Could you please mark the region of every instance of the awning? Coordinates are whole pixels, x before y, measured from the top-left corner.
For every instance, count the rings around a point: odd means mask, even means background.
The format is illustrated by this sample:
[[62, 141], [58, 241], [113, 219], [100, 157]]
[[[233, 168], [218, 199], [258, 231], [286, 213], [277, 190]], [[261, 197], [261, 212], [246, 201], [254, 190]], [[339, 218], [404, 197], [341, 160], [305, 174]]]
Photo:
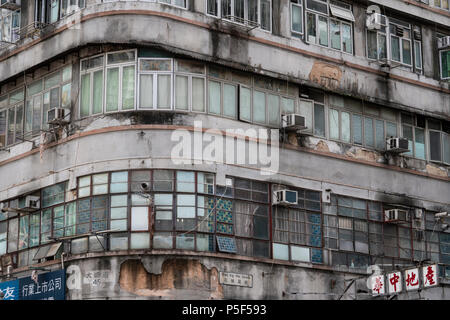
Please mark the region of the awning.
[[349, 10], [344, 9], [340, 7], [330, 4], [330, 9], [333, 16], [346, 20], [348, 20], [354, 22], [355, 22], [355, 19], [352, 12]]

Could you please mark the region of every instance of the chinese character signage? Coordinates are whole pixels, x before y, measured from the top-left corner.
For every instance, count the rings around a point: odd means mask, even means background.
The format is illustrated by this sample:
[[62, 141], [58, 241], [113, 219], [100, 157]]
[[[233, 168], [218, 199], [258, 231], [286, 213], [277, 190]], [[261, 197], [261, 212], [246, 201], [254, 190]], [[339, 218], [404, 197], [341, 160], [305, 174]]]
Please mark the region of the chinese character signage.
[[18, 300], [19, 298], [18, 290], [19, 288], [19, 282], [18, 280], [14, 280], [12, 281], [11, 281], [0, 283], [0, 287], [1, 295], [3, 296], [0, 300]]
[[388, 283], [389, 293], [398, 293], [402, 291], [402, 276], [401, 272], [395, 272], [387, 275]]
[[410, 269], [405, 271], [405, 283], [406, 289], [407, 291], [420, 289], [419, 288], [420, 284], [419, 283], [419, 269], [417, 268], [413, 269]]
[[423, 281], [424, 287], [430, 287], [434, 286], [438, 284], [438, 274], [437, 265], [430, 265], [422, 268]]
[[34, 281], [31, 277], [21, 278], [19, 280], [19, 292], [20, 300], [65, 300], [65, 269], [41, 274], [40, 273]]
[[376, 275], [371, 278], [372, 292], [373, 295], [381, 295], [385, 294], [385, 288], [384, 275]]

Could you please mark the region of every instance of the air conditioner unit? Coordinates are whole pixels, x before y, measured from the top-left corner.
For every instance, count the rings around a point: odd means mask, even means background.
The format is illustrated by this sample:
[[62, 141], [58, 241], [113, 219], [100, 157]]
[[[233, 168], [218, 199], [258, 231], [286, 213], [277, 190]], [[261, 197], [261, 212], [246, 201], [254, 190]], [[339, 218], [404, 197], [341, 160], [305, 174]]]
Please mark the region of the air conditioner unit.
[[409, 150], [408, 145], [408, 140], [405, 138], [401, 138], [398, 137], [394, 138], [388, 138], [387, 140], [386, 147], [386, 151], [393, 152], [401, 153], [410, 151]]
[[32, 210], [32, 211], [40, 209], [40, 197], [36, 196], [26, 196], [25, 200], [25, 204], [23, 208], [20, 209], [28, 210]]
[[302, 116], [298, 114], [285, 114], [287, 115], [282, 115], [282, 128], [289, 130], [299, 130], [306, 129], [305, 122], [305, 117]]
[[0, 3], [0, 7], [1, 9], [14, 10], [20, 9], [21, 5], [21, 0], [1, 0]]
[[380, 30], [383, 25], [386, 25], [386, 17], [378, 13], [373, 13], [369, 15], [368, 15], [366, 19], [366, 25], [367, 29], [372, 30]]
[[285, 190], [279, 190], [274, 192], [273, 197], [272, 203], [275, 205], [277, 204], [284, 205], [297, 205], [298, 201], [298, 196], [297, 191], [288, 190], [284, 189]]
[[414, 219], [422, 219], [423, 215], [423, 209], [419, 208], [415, 208], [417, 209], [414, 209]]
[[67, 123], [69, 122], [65, 120], [65, 109], [61, 108], [54, 108], [47, 111], [48, 119], [48, 124], [62, 124]]
[[400, 209], [390, 209], [384, 211], [384, 222], [394, 223], [407, 222], [409, 221], [409, 216], [408, 211]]
[[443, 49], [449, 47], [450, 47], [450, 36], [444, 36], [446, 37], [442, 37], [438, 39], [438, 49]]

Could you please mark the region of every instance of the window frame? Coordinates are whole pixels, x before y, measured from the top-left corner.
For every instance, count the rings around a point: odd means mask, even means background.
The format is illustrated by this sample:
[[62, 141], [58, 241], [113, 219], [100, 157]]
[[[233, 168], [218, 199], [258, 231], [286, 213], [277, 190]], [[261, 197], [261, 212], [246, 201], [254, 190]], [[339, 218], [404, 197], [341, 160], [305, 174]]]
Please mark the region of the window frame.
[[443, 77], [443, 61], [442, 63], [443, 54], [446, 53], [449, 55], [450, 55], [450, 48], [446, 48], [448, 49], [443, 49], [439, 50], [439, 75], [441, 80], [450, 80], [450, 66], [447, 68], [449, 68], [448, 72], [448, 76], [447, 77]]
[[[80, 66], [79, 85], [80, 97], [78, 105], [79, 106], [78, 115], [79, 119], [83, 119], [92, 116], [101, 114], [105, 112], [105, 96], [104, 96], [106, 84], [105, 74], [106, 56], [103, 52], [103, 54], [94, 55], [84, 59], [80, 59]], [[100, 113], [93, 113], [94, 103], [94, 73], [102, 70], [102, 88], [101, 92], [102, 96], [102, 101], [101, 103], [102, 109]], [[82, 101], [81, 96], [82, 98], [82, 76], [87, 75], [85, 74], [89, 74], [90, 83], [89, 90], [89, 107], [88, 114], [83, 116], [81, 114], [82, 106], [81, 108]], [[102, 66], [91, 68], [85, 70], [81, 70], [83, 61], [86, 61], [97, 58], [99, 57], [103, 57]]]

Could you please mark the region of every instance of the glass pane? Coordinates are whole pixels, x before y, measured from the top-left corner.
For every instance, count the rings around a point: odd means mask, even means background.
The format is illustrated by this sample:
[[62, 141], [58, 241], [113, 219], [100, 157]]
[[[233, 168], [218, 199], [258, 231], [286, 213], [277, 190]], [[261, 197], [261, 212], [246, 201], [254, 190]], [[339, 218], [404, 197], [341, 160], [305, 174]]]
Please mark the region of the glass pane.
[[320, 136], [325, 136], [325, 117], [324, 106], [319, 104], [315, 104], [314, 107], [314, 134]]
[[318, 23], [319, 33], [319, 44], [321, 45], [328, 46], [328, 23], [327, 18], [320, 16], [319, 17]]
[[224, 89], [224, 99], [223, 114], [226, 116], [233, 117], [231, 118], [236, 118], [236, 111], [237, 107], [236, 104], [237, 100], [236, 91], [236, 86], [227, 84], [224, 84], [223, 91]]
[[336, 110], [330, 109], [329, 115], [330, 127], [330, 139], [334, 139], [338, 140], [339, 138], [339, 112]]
[[[281, 100], [281, 112], [284, 114], [294, 113], [295, 111], [295, 103], [293, 99], [286, 98], [282, 97]], [[312, 128], [310, 127], [309, 127], [310, 129]], [[311, 119], [310, 122], [312, 121]], [[306, 119], [305, 120], [306, 122]]]
[[[312, 101], [300, 100], [300, 115], [301, 115], [306, 118], [305, 119], [305, 126], [308, 128], [304, 131], [306, 132], [311, 132], [312, 134], [313, 126], [313, 103]], [[294, 111], [295, 110], [290, 111], [293, 113]], [[293, 110], [293, 106], [292, 104], [292, 108]]]
[[408, 149], [411, 151], [404, 153], [407, 155], [413, 155], [413, 129], [411, 126], [403, 125], [403, 137], [407, 139], [408, 139]]
[[444, 162], [448, 164], [450, 164], [450, 134], [445, 134], [443, 135], [444, 147]]
[[403, 63], [409, 65], [413, 64], [411, 62], [411, 42], [408, 40], [403, 39], [402, 42], [402, 47]]
[[342, 49], [341, 48], [341, 43], [340, 28], [340, 24], [338, 21], [330, 20], [330, 29], [331, 47], [338, 50]]
[[414, 44], [415, 61], [415, 65], [417, 69], [422, 69], [422, 64], [421, 47], [421, 43], [417, 41], [415, 41]]
[[362, 117], [359, 115], [354, 114], [352, 115], [352, 119], [353, 139], [353, 143], [358, 144], [362, 144]]
[[400, 45], [399, 38], [397, 37], [392, 36], [391, 39], [391, 56], [392, 60], [400, 62]]
[[285, 260], [289, 260], [289, 246], [287, 245], [280, 244], [276, 243], [273, 243], [273, 258], [276, 259]]
[[388, 122], [386, 122], [386, 137], [397, 137], [397, 127], [396, 123]]
[[93, 77], [93, 114], [97, 114], [102, 112], [103, 106], [103, 70], [99, 70], [99, 71], [94, 72]]
[[342, 23], [342, 39], [343, 51], [347, 52], [348, 53], [352, 53], [352, 44], [353, 44], [352, 40], [351, 25], [349, 25]]
[[268, 94], [268, 111], [269, 123], [273, 125], [278, 126], [280, 122], [280, 113], [279, 100], [279, 96]]
[[128, 51], [124, 52], [120, 52], [112, 53], [108, 54], [108, 64], [117, 63], [121, 63], [125, 62], [134, 61], [135, 59], [135, 52], [133, 51]]
[[134, 109], [134, 99], [135, 77], [135, 67], [133, 66], [128, 66], [123, 68], [122, 85], [122, 109], [125, 110], [130, 109]]
[[266, 118], [265, 97], [265, 93], [261, 92], [255, 90], [253, 96], [253, 121], [255, 122], [264, 123], [266, 122]]
[[69, 107], [70, 109], [70, 102], [71, 84], [69, 83], [61, 87], [61, 103], [62, 107]]
[[377, 32], [373, 31], [367, 31], [367, 42], [368, 58], [373, 59], [378, 59], [377, 52], [378, 51], [377, 46]]
[[197, 78], [193, 77], [192, 80], [192, 110], [195, 111], [204, 112], [205, 110], [205, 79], [201, 78]]
[[171, 107], [171, 76], [169, 75], [158, 75], [158, 103], [157, 108], [160, 109], [170, 109]]
[[384, 121], [380, 120], [376, 120], [375, 127], [376, 125], [376, 148], [382, 150], [386, 149], [385, 148], [385, 144], [384, 125]]
[[139, 107], [142, 108], [153, 108], [153, 75], [142, 74], [140, 75], [139, 96], [139, 100], [140, 102]]
[[90, 74], [86, 74], [81, 76], [81, 98], [80, 117], [84, 117], [89, 115], [90, 101]]
[[446, 78], [450, 77], [450, 50], [446, 50], [448, 51], [442, 51], [440, 52], [441, 72], [441, 78]]
[[307, 15], [307, 41], [311, 43], [316, 43], [316, 15], [308, 12]]
[[221, 102], [221, 86], [219, 82], [211, 81], [209, 81], [209, 112], [215, 114], [220, 114]]
[[111, 69], [107, 69], [107, 86], [106, 91], [107, 89], [106, 98], [106, 111], [116, 111], [118, 110], [118, 106], [119, 100], [118, 102], [119, 88], [119, 68], [109, 68]]
[[188, 108], [188, 77], [186, 76], [176, 76], [175, 85], [175, 108], [185, 110], [189, 109]]
[[250, 89], [244, 87], [240, 87], [239, 108], [239, 118], [242, 120], [251, 121], [251, 102]]
[[131, 230], [136, 231], [143, 231], [148, 230], [148, 207], [132, 207], [131, 212]]
[[350, 142], [350, 114], [346, 112], [342, 112], [341, 115], [341, 139], [346, 142]]
[[441, 136], [440, 132], [430, 131], [429, 130], [430, 142], [430, 159], [432, 160], [441, 161]]
[[296, 32], [302, 33], [303, 32], [302, 25], [302, 7], [297, 5], [292, 4], [292, 14], [291, 18], [292, 20], [292, 30]]
[[150, 247], [150, 237], [149, 233], [132, 233], [130, 239], [130, 248], [133, 249], [145, 249]]
[[365, 145], [373, 147], [374, 145], [374, 141], [373, 124], [373, 120], [370, 118], [364, 118], [364, 137]]
[[419, 128], [415, 128], [415, 143], [414, 147], [415, 151], [415, 157], [421, 159], [425, 159], [425, 142], [424, 129]]

